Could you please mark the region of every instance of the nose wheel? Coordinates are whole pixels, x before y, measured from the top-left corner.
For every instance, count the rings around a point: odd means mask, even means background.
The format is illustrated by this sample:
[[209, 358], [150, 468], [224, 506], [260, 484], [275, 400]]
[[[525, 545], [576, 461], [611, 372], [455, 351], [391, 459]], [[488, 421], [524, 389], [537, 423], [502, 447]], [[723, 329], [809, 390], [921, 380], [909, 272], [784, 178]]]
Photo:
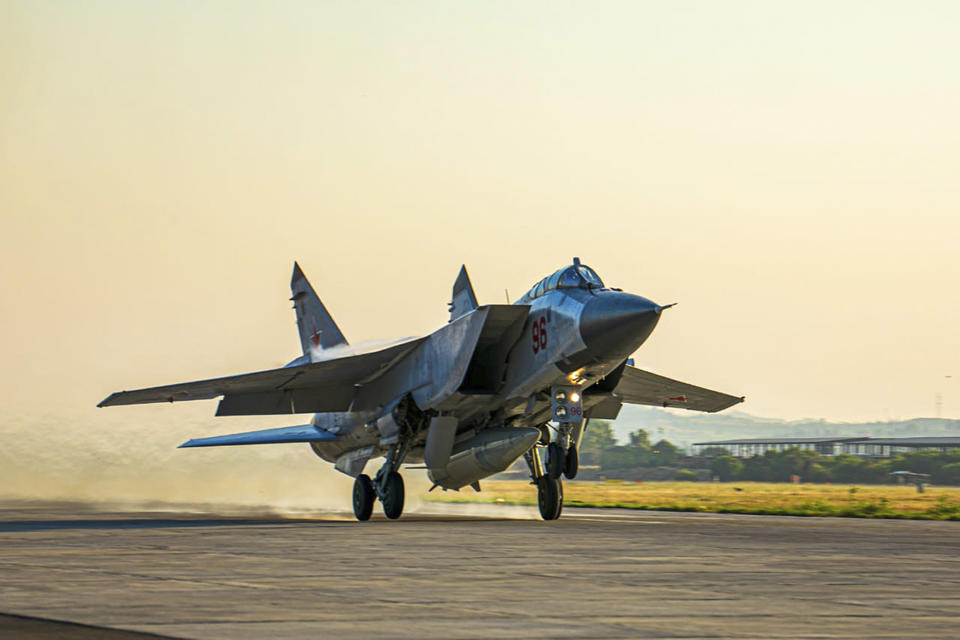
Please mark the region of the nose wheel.
[[546, 452], [546, 475], [555, 480], [560, 478], [564, 472], [566, 457], [565, 453], [559, 443], [552, 442], [547, 445]]
[[566, 451], [563, 475], [569, 479], [573, 479], [577, 476], [579, 468], [579, 455], [577, 447], [575, 445], [571, 445]]
[[538, 490], [538, 505], [541, 516], [546, 521], [558, 519], [561, 515], [563, 503], [563, 495], [562, 480], [551, 478], [547, 475], [542, 475], [537, 482]]
[[565, 450], [559, 443], [551, 442], [547, 447], [546, 454], [547, 458], [546, 463], [546, 475], [553, 479], [559, 479], [562, 475], [569, 479], [573, 479], [577, 476], [579, 468], [579, 456], [577, 447], [572, 444]]

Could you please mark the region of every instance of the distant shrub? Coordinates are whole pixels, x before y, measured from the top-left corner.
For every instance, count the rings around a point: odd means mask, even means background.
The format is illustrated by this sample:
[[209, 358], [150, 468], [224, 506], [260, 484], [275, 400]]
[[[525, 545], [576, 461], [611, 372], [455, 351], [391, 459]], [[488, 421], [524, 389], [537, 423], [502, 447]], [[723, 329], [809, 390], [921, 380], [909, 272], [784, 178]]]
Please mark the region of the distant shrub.
[[960, 485], [960, 462], [957, 462], [945, 465], [939, 469], [934, 470], [932, 481], [938, 484], [949, 485]]
[[941, 494], [938, 498], [937, 503], [929, 508], [926, 513], [934, 517], [945, 519], [960, 519], [960, 503], [949, 501], [947, 494]]
[[694, 472], [690, 470], [686, 469], [680, 469], [675, 472], [674, 477], [674, 481], [698, 481], [698, 475]]

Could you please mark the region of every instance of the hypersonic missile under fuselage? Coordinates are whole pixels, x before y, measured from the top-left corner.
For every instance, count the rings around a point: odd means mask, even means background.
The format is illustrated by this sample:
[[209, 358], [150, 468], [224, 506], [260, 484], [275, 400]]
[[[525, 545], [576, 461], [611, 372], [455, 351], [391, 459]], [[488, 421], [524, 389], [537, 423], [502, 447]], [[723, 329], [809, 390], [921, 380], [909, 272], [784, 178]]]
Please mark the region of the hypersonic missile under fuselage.
[[[470, 485], [479, 492], [481, 479], [503, 471], [523, 456], [537, 490], [540, 513], [547, 521], [558, 518], [562, 509], [562, 477], [575, 478], [579, 467], [578, 443], [591, 418], [616, 419], [623, 402], [717, 412], [744, 399], [666, 378], [634, 367], [630, 357], [652, 333], [664, 309], [648, 299], [605, 286], [593, 270], [575, 258], [572, 264], [546, 277], [514, 304], [479, 305], [464, 266], [454, 284], [448, 324], [427, 336], [365, 347], [350, 346], [297, 264], [294, 268], [291, 285], [303, 355], [282, 368], [201, 381], [113, 393], [100, 406], [221, 398], [216, 415], [251, 415], [314, 414], [310, 424], [190, 440], [181, 447], [308, 442], [314, 453], [354, 479], [353, 506], [358, 520], [368, 520], [378, 499], [388, 519], [401, 516], [405, 489], [400, 471], [404, 464], [424, 467], [435, 487], [456, 490]], [[373, 479], [364, 472], [370, 459], [385, 458]]]

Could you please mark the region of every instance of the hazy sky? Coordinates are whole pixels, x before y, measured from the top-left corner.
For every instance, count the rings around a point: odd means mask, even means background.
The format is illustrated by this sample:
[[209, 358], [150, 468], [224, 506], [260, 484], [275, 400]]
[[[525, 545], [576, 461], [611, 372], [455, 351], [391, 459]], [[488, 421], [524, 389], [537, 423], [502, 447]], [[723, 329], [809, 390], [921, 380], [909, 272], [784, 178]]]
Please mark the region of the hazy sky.
[[287, 281], [297, 258], [350, 341], [420, 334], [442, 326], [456, 270], [465, 261], [482, 302], [503, 302], [578, 255], [612, 285], [676, 306], [636, 356], [639, 367], [748, 397], [743, 410], [759, 415], [853, 420], [932, 416], [940, 392], [945, 416], [960, 417], [960, 37], [960, 3], [954, 2], [209, 2], [0, 1], [0, 343], [3, 416], [41, 412], [65, 421], [212, 415], [216, 405], [98, 410], [93, 406], [111, 391], [273, 367], [299, 355]]

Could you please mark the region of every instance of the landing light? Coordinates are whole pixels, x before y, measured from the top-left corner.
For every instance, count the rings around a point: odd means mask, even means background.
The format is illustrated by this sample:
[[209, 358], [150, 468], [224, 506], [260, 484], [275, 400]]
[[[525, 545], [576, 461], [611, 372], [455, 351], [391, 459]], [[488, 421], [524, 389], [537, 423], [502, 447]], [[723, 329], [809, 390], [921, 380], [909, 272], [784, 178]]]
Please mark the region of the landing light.
[[555, 399], [557, 403], [561, 403], [566, 401], [567, 397], [566, 393], [564, 391], [560, 390], [561, 391], [557, 391], [555, 395]]
[[562, 418], [566, 417], [567, 413], [567, 409], [564, 407], [558, 407], [556, 410], [556, 415], [558, 418]]
[[575, 392], [571, 392], [569, 398], [570, 402], [573, 403], [577, 403], [580, 401], [581, 397], [579, 393]]

